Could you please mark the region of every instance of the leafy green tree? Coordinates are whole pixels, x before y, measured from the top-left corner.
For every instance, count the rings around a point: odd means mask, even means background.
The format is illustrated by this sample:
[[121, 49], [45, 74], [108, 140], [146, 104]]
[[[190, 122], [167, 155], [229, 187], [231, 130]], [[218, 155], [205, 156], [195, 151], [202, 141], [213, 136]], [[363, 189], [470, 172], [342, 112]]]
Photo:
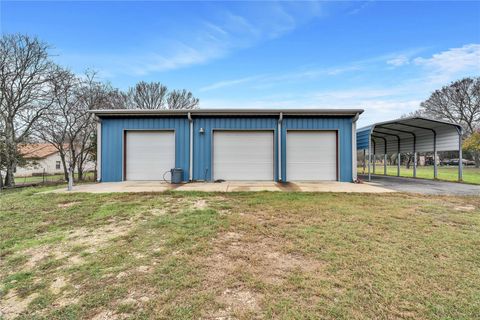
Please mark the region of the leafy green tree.
[[467, 151], [469, 151], [473, 153], [480, 153], [480, 129], [469, 136], [463, 143], [463, 149]]

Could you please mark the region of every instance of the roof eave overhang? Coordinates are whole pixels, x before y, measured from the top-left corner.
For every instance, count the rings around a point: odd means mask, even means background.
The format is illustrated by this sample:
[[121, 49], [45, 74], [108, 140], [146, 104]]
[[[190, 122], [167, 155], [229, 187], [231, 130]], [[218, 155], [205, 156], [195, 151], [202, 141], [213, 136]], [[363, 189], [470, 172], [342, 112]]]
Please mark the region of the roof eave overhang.
[[92, 110], [88, 111], [99, 117], [113, 117], [136, 116], [187, 116], [189, 113], [193, 116], [279, 116], [281, 112], [285, 116], [333, 116], [354, 117], [364, 112], [364, 109], [206, 109], [184, 110], [144, 110], [122, 109], [120, 110]]

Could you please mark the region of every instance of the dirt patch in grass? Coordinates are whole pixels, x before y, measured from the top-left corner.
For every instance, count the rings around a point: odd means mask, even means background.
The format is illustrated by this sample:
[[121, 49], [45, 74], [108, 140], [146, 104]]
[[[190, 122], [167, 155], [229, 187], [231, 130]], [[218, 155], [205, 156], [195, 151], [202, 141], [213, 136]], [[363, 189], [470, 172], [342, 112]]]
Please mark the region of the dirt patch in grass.
[[82, 203], [79, 201], [73, 201], [71, 202], [66, 202], [57, 204], [57, 207], [60, 208], [68, 208], [76, 205]]
[[75, 230], [69, 234], [65, 244], [72, 246], [82, 246], [86, 248], [84, 251], [91, 253], [95, 252], [102, 248], [107, 243], [111, 240], [118, 237], [122, 236], [128, 233], [132, 227], [131, 223], [127, 222], [125, 223], [114, 223], [103, 226], [97, 227], [93, 229], [81, 228]]
[[27, 260], [23, 267], [26, 269], [30, 270], [37, 267], [41, 261], [43, 261], [49, 257], [52, 257], [56, 259], [60, 259], [65, 257], [67, 254], [59, 250], [56, 250], [52, 247], [48, 245], [44, 245], [36, 247], [27, 249], [21, 253], [23, 255], [27, 257]]
[[150, 209], [148, 212], [154, 216], [162, 216], [166, 214], [167, 214], [167, 210], [164, 208], [152, 208], [154, 209]]
[[457, 211], [472, 211], [476, 209], [475, 206], [471, 205], [466, 205], [462, 206], [456, 206], [454, 209]]
[[54, 294], [56, 295], [60, 293], [63, 288], [67, 285], [66, 279], [65, 279], [62, 275], [54, 280], [50, 286], [50, 291]]
[[201, 199], [197, 200], [194, 204], [194, 208], [197, 209], [203, 209], [207, 207], [207, 201], [204, 199]]
[[218, 298], [218, 302], [223, 305], [225, 305], [225, 309], [220, 309], [214, 317], [225, 316], [227, 317], [233, 314], [243, 313], [247, 313], [254, 314], [260, 312], [260, 307], [259, 303], [261, 299], [261, 295], [257, 293], [244, 289], [236, 288], [227, 288]]
[[102, 311], [94, 315], [91, 319], [92, 320], [112, 320], [119, 319], [118, 315], [117, 315], [112, 311], [108, 310], [106, 311]]
[[209, 258], [210, 274], [210, 279], [220, 281], [226, 277], [233, 275], [239, 270], [243, 270], [251, 274], [261, 281], [272, 284], [279, 284], [287, 278], [292, 271], [311, 272], [320, 272], [323, 267], [321, 262], [306, 257], [299, 254], [295, 255], [290, 253], [283, 252], [282, 245], [272, 238], [250, 237], [246, 237], [239, 233], [231, 232], [227, 232], [214, 241], [214, 254]]
[[10, 290], [6, 296], [1, 297], [0, 302], [0, 319], [2, 316], [6, 319], [12, 319], [18, 316], [25, 311], [26, 311], [30, 303], [37, 297], [38, 297], [38, 293], [34, 293], [26, 297], [19, 297], [19, 296], [16, 290]]
[[26, 249], [20, 253], [28, 258], [22, 268], [29, 270], [36, 268], [42, 262], [48, 259], [59, 260], [67, 258], [69, 265], [76, 265], [80, 264], [85, 260], [78, 254], [72, 253], [72, 249], [79, 248], [84, 252], [89, 253], [94, 253], [106, 246], [112, 239], [122, 236], [128, 233], [133, 226], [127, 223], [121, 224], [112, 224], [90, 229], [84, 228], [80, 228], [72, 231], [66, 236], [64, 240], [57, 244], [42, 245]]
[[137, 272], [142, 273], [150, 273], [152, 271], [152, 267], [143, 265], [136, 268], [136, 270]]
[[52, 302], [52, 306], [56, 309], [74, 305], [78, 303], [79, 301], [79, 297], [77, 296], [72, 296], [71, 297], [72, 293], [68, 293], [70, 294], [68, 295], [61, 296], [55, 299], [56, 300]]
[[[222, 234], [213, 241], [213, 253], [206, 260], [206, 285], [215, 292], [216, 300], [221, 307], [210, 314], [205, 318], [222, 319], [250, 316], [255, 317], [261, 316], [263, 295], [262, 291], [255, 288], [259, 286], [281, 286], [294, 272], [307, 273], [320, 273], [324, 267], [323, 263], [301, 255], [284, 252], [283, 245], [273, 238], [253, 236], [231, 231]], [[238, 279], [239, 273], [248, 279], [247, 283], [251, 281], [251, 286], [246, 285], [245, 279]]]

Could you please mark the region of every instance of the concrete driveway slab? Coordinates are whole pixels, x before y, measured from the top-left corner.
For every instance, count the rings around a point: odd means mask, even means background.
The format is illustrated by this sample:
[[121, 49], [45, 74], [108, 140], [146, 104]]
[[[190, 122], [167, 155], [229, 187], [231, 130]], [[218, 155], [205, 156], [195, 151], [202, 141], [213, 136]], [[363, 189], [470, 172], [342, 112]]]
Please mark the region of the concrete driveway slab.
[[395, 190], [401, 192], [406, 192], [423, 194], [446, 195], [480, 195], [480, 185], [474, 185], [461, 183], [440, 181], [436, 180], [419, 179], [399, 177], [372, 175], [372, 181], [367, 183], [368, 176], [358, 176], [366, 183], [363, 184], [379, 187]]
[[[109, 182], [86, 184], [82, 184], [74, 187], [72, 192], [103, 193], [128, 192], [162, 192], [170, 190], [185, 191], [220, 192], [270, 191], [283, 192], [333, 192], [368, 193], [378, 193], [395, 192], [395, 191], [384, 187], [367, 184], [358, 184], [342, 182], [291, 182], [287, 183], [265, 182], [252, 182], [244, 181], [213, 183], [198, 182], [174, 185], [163, 182], [155, 181], [126, 181], [124, 182]], [[67, 188], [62, 188], [47, 192], [62, 193], [68, 193]]]

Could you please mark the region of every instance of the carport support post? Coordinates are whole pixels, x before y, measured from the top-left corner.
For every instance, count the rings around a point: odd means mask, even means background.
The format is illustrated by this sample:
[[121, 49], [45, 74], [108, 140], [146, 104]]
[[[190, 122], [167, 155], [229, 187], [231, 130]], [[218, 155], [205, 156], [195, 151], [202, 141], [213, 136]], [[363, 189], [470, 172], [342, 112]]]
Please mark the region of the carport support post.
[[369, 147], [368, 152], [368, 181], [371, 181], [371, 174], [370, 170], [371, 162], [371, 143], [369, 139], [368, 149]]
[[457, 129], [459, 136], [459, 158], [458, 177], [458, 181], [463, 181], [463, 163], [462, 144], [462, 129], [463, 128], [459, 127]]
[[363, 174], [365, 173], [366, 165], [366, 160], [367, 162], [366, 155], [366, 149], [364, 149], [363, 152]]
[[418, 153], [414, 152], [413, 170], [413, 177], [416, 178], [417, 174], [417, 154]]
[[376, 160], [375, 154], [376, 150], [375, 152], [376, 146], [375, 142], [372, 138], [373, 146], [373, 163], [372, 161], [373, 169], [373, 174], [377, 173], [376, 172], [376, 168], [375, 161], [376, 163], [375, 159]]
[[434, 135], [433, 137], [434, 151], [433, 150], [434, 156], [433, 154], [434, 160], [434, 179], [437, 179], [438, 177], [437, 157], [437, 144], [436, 133], [437, 132], [433, 131]]
[[417, 160], [416, 143], [416, 136], [414, 136], [413, 147], [413, 154], [414, 158], [413, 165], [413, 177], [416, 178]]
[[385, 152], [384, 157], [384, 175], [387, 175], [387, 155]]
[[401, 163], [400, 165], [401, 160], [400, 143], [400, 139], [398, 135], [397, 137], [398, 141], [398, 145], [397, 162], [397, 177], [401, 176], [400, 175], [400, 169]]
[[383, 173], [386, 177], [387, 173], [387, 156], [386, 152], [383, 156]]
[[400, 175], [401, 160], [401, 156], [400, 151], [397, 155], [397, 177], [401, 176]]
[[384, 174], [386, 177], [387, 173], [387, 141], [384, 137], [383, 141], [384, 139]]

